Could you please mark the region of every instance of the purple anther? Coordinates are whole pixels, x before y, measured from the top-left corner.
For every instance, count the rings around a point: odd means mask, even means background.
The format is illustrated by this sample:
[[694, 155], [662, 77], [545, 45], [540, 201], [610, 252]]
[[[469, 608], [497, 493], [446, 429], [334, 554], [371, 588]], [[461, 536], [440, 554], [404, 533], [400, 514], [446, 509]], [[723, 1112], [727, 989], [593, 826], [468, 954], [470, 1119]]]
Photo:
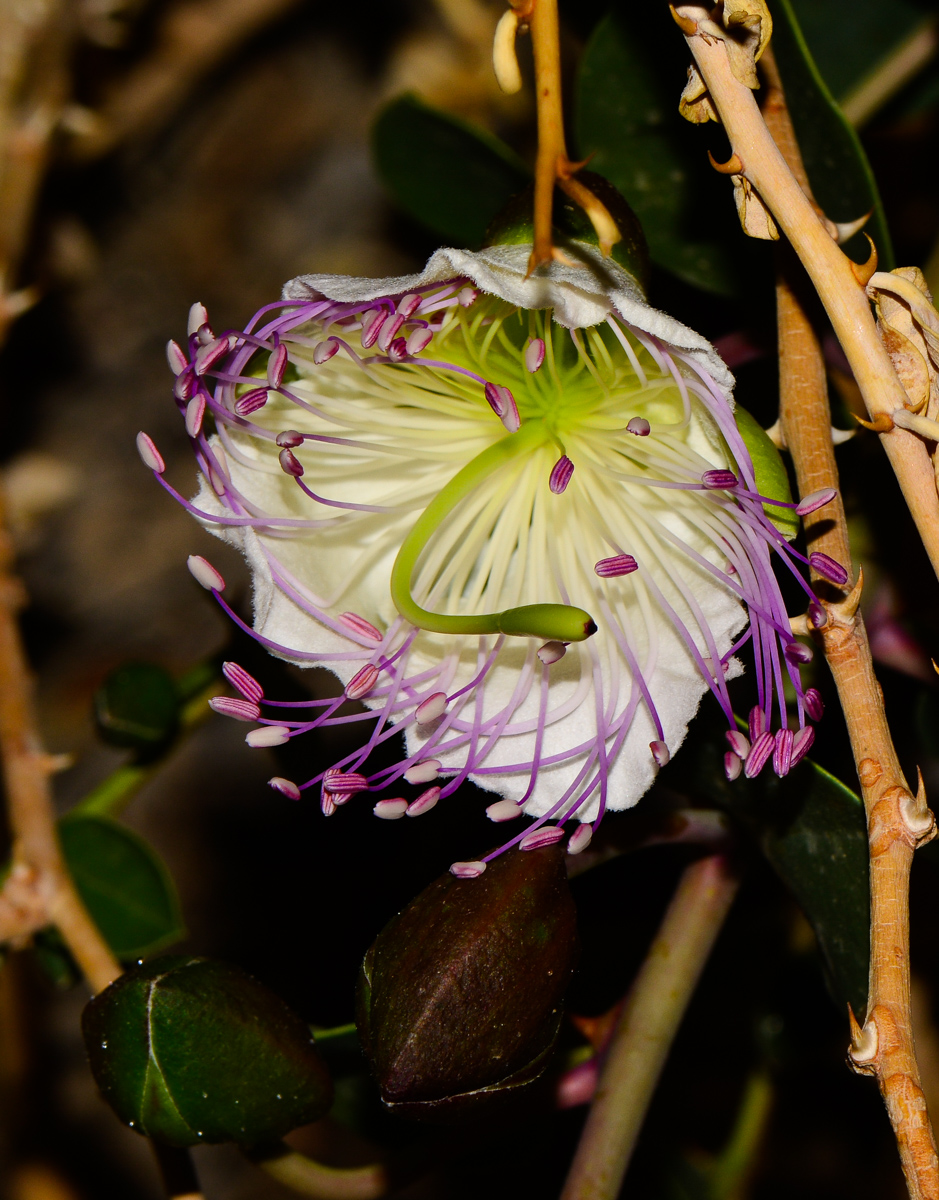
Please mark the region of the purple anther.
[[460, 879], [472, 879], [477, 878], [485, 872], [487, 864], [483, 861], [475, 860], [476, 861], [454, 862], [449, 869], [451, 874]]
[[276, 390], [281, 386], [288, 362], [288, 356], [287, 347], [281, 342], [275, 348], [268, 359], [267, 370], [268, 387]]
[[837, 490], [833, 488], [824, 488], [813, 492], [802, 498], [795, 510], [799, 516], [803, 517], [823, 507], [832, 501], [837, 496]]
[[315, 365], [321, 365], [333, 357], [340, 350], [340, 344], [338, 339], [331, 337], [317, 344], [313, 351], [313, 360]]
[[432, 340], [433, 336], [433, 332], [428, 328], [419, 328], [412, 331], [408, 337], [406, 343], [406, 351], [409, 356], [413, 356], [422, 352], [429, 344]]
[[738, 482], [737, 476], [731, 471], [722, 469], [715, 469], [704, 472], [701, 478], [703, 486], [709, 490], [723, 490], [732, 488], [737, 486]]
[[427, 725], [441, 717], [446, 711], [448, 704], [447, 694], [443, 692], [437, 692], [432, 694], [418, 705], [415, 711], [415, 717], [418, 724]]
[[755, 706], [750, 710], [748, 721], [750, 743], [754, 743], [757, 739], [766, 729], [767, 725], [765, 713], [760, 707]]
[[283, 726], [262, 726], [249, 732], [246, 736], [245, 741], [251, 748], [266, 748], [286, 744], [290, 738], [290, 729]]
[[182, 402], [188, 401], [192, 396], [196, 390], [197, 384], [194, 368], [190, 365], [185, 368], [176, 379], [173, 388], [173, 392], [176, 399]]
[[331, 816], [337, 811], [337, 806], [334, 795], [326, 791], [321, 793], [320, 805], [321, 811], [325, 817]]
[[815, 738], [815, 729], [811, 726], [806, 726], [797, 732], [794, 738], [790, 760], [790, 770], [794, 768], [810, 750]]
[[260, 717], [260, 710], [258, 704], [250, 700], [223, 696], [218, 696], [209, 699], [209, 708], [218, 713], [238, 720], [249, 722], [257, 721]]
[[763, 769], [774, 750], [776, 742], [773, 734], [768, 731], [760, 734], [753, 743], [744, 765], [744, 773], [747, 778], [755, 778]]
[[406, 815], [410, 817], [415, 817], [423, 814], [435, 807], [439, 799], [441, 792], [441, 788], [437, 786], [433, 786], [422, 793], [412, 802], [408, 806], [406, 810]]
[[782, 779], [790, 770], [794, 736], [790, 728], [779, 729], [776, 735], [773, 756], [773, 767], [775, 774]]
[[264, 694], [263, 689], [256, 679], [237, 663], [226, 660], [222, 667], [223, 675], [230, 685], [238, 691], [247, 699], [257, 704], [263, 699]]
[[437, 778], [441, 765], [439, 760], [431, 758], [418, 762], [404, 772], [404, 778], [407, 783], [414, 785], [422, 784], [431, 782]]
[[628, 554], [621, 554], [616, 556], [599, 560], [594, 567], [595, 573], [600, 577], [605, 578], [618, 577], [630, 574], [638, 569], [638, 564], [634, 557]]
[[460, 306], [465, 308], [469, 307], [475, 302], [478, 297], [478, 291], [472, 287], [467, 286], [462, 288], [458, 294], [457, 299]]
[[401, 798], [388, 798], [390, 799], [381, 800], [376, 803], [373, 808], [373, 812], [375, 816], [381, 819], [388, 820], [398, 819], [404, 816], [408, 807], [408, 800]]
[[200, 392], [188, 402], [185, 414], [185, 426], [188, 435], [193, 438], [197, 438], [201, 430], [206, 407], [206, 399], [205, 394]]
[[366, 348], [372, 347], [377, 340], [383, 324], [388, 314], [385, 309], [372, 309], [363, 320], [360, 338], [362, 346]]
[[354, 612], [344, 612], [339, 615], [338, 620], [353, 632], [376, 643], [381, 643], [383, 639], [382, 633], [372, 624], [364, 618]]
[[269, 394], [267, 388], [257, 388], [246, 393], [236, 400], [234, 406], [234, 411], [237, 416], [247, 417], [267, 404]]
[[746, 736], [740, 731], [735, 729], [730, 729], [725, 732], [725, 737], [733, 754], [742, 760], [746, 758], [750, 749], [750, 742]]
[[189, 364], [188, 360], [184, 352], [176, 341], [171, 339], [167, 342], [166, 353], [168, 364], [175, 377], [178, 376]]
[[794, 665], [804, 664], [812, 661], [814, 654], [811, 648], [803, 643], [794, 640], [788, 643], [784, 649], [784, 654], [787, 660]]
[[824, 628], [828, 621], [828, 614], [824, 607], [818, 601], [813, 600], [809, 602], [807, 613], [807, 617], [810, 624], [816, 629], [820, 629]]
[[154, 442], [145, 432], [141, 431], [137, 434], [136, 443], [137, 449], [141, 459], [146, 466], [158, 474], [162, 474], [165, 470], [165, 463]]
[[377, 339], [377, 343], [380, 350], [387, 353], [392, 343], [405, 321], [404, 317], [399, 314], [393, 316], [389, 315], [387, 319], [383, 322]]
[[658, 767], [664, 767], [670, 760], [670, 752], [665, 742], [661, 740], [653, 740], [649, 745], [650, 751], [655, 762]]
[[824, 578], [837, 585], [842, 586], [848, 581], [848, 571], [840, 564], [826, 554], [819, 552], [812, 552], [809, 556], [809, 562], [811, 567]]
[[629, 420], [626, 426], [627, 431], [632, 434], [638, 436], [648, 436], [651, 430], [651, 426], [648, 420], [641, 417], [635, 416]]
[[408, 356], [407, 343], [405, 337], [396, 337], [390, 344], [387, 349], [387, 356], [393, 362], [402, 362], [406, 360]]
[[283, 448], [279, 454], [279, 462], [281, 467], [285, 473], [296, 478], [302, 477], [304, 473], [304, 468], [300, 461], [289, 448]]
[[204, 305], [198, 302], [191, 305], [188, 316], [187, 332], [189, 337], [195, 334], [208, 323], [208, 314]]
[[351, 795], [366, 790], [368, 786], [368, 779], [359, 772], [345, 772], [339, 771], [329, 777], [329, 790], [338, 795]]
[[295, 430], [284, 430], [277, 434], [275, 441], [276, 445], [283, 448], [294, 448], [302, 444], [304, 440], [303, 435]]
[[553, 494], [562, 494], [566, 489], [572, 477], [574, 470], [574, 464], [565, 453], [555, 464], [549, 476], [549, 488]]
[[540, 369], [544, 361], [545, 355], [545, 342], [540, 338], [534, 338], [525, 350], [524, 358], [525, 366], [528, 372], [534, 374]]
[[581, 853], [589, 844], [592, 838], [593, 832], [593, 826], [586, 822], [580, 824], [568, 841], [567, 849], [567, 853], [573, 855]]
[[200, 376], [204, 374], [222, 360], [229, 353], [230, 345], [227, 337], [222, 336], [214, 339], [207, 344], [202, 346], [197, 350], [193, 364], [196, 375]]
[[485, 387], [485, 396], [491, 407], [509, 432], [516, 432], [520, 425], [520, 421], [516, 403], [510, 390], [504, 386], [487, 383]]
[[554, 844], [564, 838], [565, 832], [562, 826], [549, 826], [540, 827], [523, 837], [517, 846], [523, 851], [533, 850]]
[[225, 588], [225, 580], [221, 575], [204, 557], [197, 555], [190, 555], [187, 560], [187, 567], [197, 582], [207, 590], [222, 592]]
[[740, 757], [729, 751], [724, 754], [724, 770], [727, 780], [732, 782], [739, 777], [743, 768], [743, 761]]
[[405, 318], [410, 318], [420, 306], [422, 299], [419, 294], [412, 293], [408, 293], [400, 299], [396, 307], [398, 314]]
[[486, 810], [487, 817], [492, 821], [496, 823], [500, 823], [513, 820], [522, 815], [523, 811], [514, 801], [508, 800], [502, 800], [489, 805]]
[[301, 789], [292, 781], [282, 777], [272, 777], [268, 782], [268, 786], [280, 792], [287, 797], [293, 800], [301, 800]]
[[367, 664], [358, 671], [346, 686], [344, 693], [348, 699], [359, 699], [368, 695], [373, 689], [378, 680], [380, 672], [379, 667], [373, 664]]
[[535, 653], [543, 665], [549, 666], [563, 658], [566, 653], [567, 645], [560, 641], [553, 640], [543, 644]]
[[813, 687], [806, 690], [803, 699], [804, 705], [806, 712], [811, 719], [815, 721], [820, 721], [824, 713], [824, 704], [820, 692]]

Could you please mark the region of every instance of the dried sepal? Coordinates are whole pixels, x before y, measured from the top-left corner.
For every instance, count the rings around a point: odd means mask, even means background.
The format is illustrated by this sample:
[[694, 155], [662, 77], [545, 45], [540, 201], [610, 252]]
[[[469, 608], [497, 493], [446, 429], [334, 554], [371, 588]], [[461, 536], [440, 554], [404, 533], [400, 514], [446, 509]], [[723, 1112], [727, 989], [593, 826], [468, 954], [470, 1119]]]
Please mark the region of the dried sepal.
[[[700, 5], [672, 6], [672, 15], [687, 37], [696, 36], [724, 42], [732, 72], [741, 83], [754, 90], [760, 86], [755, 66], [772, 36], [772, 19], [764, 0], [725, 0], [720, 9], [710, 10]], [[679, 105], [680, 115], [693, 123], [704, 123], [709, 120], [720, 121], [697, 67], [692, 66]]]
[[697, 124], [703, 124], [709, 121], [720, 122], [720, 118], [713, 106], [706, 86], [695, 65], [688, 67], [688, 80], [680, 98], [679, 107], [680, 115], [690, 122]]
[[889, 273], [877, 272], [870, 280], [867, 290], [874, 302], [879, 333], [909, 399], [909, 408], [935, 419], [939, 414], [939, 316], [932, 304], [932, 297], [922, 273], [917, 267], [904, 267]]
[[778, 240], [779, 232], [773, 217], [761, 198], [744, 175], [730, 176], [734, 187], [734, 198], [739, 219], [744, 233], [751, 237], [764, 240]]

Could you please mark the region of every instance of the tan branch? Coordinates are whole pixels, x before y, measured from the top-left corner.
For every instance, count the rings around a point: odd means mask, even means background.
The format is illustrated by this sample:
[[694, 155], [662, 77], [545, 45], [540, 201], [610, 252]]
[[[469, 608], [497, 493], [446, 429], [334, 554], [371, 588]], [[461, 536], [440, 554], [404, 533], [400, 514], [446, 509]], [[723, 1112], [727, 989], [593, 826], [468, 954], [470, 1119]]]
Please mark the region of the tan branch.
[[[871, 950], [868, 1008], [863, 1029], [853, 1022], [851, 1060], [856, 1069], [876, 1076], [894, 1128], [911, 1197], [939, 1198], [939, 1167], [913, 1047], [910, 1003], [908, 883], [914, 848], [935, 835], [935, 825], [922, 792], [914, 798], [903, 777], [887, 722], [863, 621], [856, 607], [861, 581], [848, 597], [823, 600], [828, 619], [819, 633], [844, 711], [867, 814], [870, 840]], [[838, 475], [830, 434], [830, 417], [823, 354], [806, 309], [808, 283], [790, 247], [780, 247], [777, 290], [780, 367], [780, 419], [785, 440], [792, 454], [801, 495], [838, 485]], [[768, 55], [763, 59], [770, 89], [764, 108], [767, 124], [797, 178], [807, 185], [774, 62]], [[838, 501], [805, 518], [806, 536], [812, 547], [849, 566], [850, 554], [844, 513], [839, 494]]]

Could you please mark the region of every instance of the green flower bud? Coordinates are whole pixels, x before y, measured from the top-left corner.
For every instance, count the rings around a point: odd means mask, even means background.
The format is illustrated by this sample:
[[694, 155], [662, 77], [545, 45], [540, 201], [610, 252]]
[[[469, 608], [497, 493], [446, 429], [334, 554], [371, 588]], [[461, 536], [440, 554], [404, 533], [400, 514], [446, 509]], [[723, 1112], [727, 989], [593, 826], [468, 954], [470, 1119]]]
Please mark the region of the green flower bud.
[[332, 1101], [332, 1084], [307, 1025], [272, 992], [233, 966], [207, 959], [166, 956], [130, 970], [92, 1000], [83, 1013], [82, 1026], [93, 1074], [102, 1094], [122, 1121], [149, 1137], [178, 1147], [231, 1141], [249, 1145], [276, 1138], [325, 1114]]
[[494, 859], [480, 878], [460, 879], [449, 873], [436, 880], [384, 928], [366, 955], [360, 972], [357, 1013], [358, 1033], [374, 1070], [385, 1105], [399, 1114], [420, 1119], [454, 1119], [507, 1100], [542, 1073], [553, 1050], [560, 1027], [563, 997], [573, 971], [577, 946], [575, 908], [566, 879], [563, 851], [557, 845], [526, 852], [512, 850]]

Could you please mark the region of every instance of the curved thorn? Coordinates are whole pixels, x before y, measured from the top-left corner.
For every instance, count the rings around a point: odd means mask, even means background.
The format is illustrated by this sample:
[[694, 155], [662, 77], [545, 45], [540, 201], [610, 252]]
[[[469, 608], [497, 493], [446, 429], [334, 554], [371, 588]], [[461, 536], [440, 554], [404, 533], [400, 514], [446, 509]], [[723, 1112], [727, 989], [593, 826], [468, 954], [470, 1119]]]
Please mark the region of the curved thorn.
[[870, 245], [871, 252], [866, 262], [862, 264], [856, 263], [852, 260], [848, 259], [853, 274], [860, 286], [865, 288], [877, 270], [878, 262], [878, 255], [876, 247], [869, 234], [864, 234]]
[[679, 13], [674, 5], [670, 4], [669, 8], [674, 21], [686, 36], [693, 36], [697, 31], [697, 22], [692, 19]]
[[715, 170], [719, 173], [727, 175], [738, 175], [743, 173], [744, 169], [744, 165], [738, 154], [735, 151], [726, 162], [720, 163], [716, 161], [710, 151], [708, 151], [708, 156], [710, 163]]
[[861, 425], [870, 430], [879, 434], [891, 431], [894, 427], [894, 423], [891, 415], [885, 412], [876, 413], [873, 420], [869, 421], [855, 414], [852, 414], [855, 420]]

